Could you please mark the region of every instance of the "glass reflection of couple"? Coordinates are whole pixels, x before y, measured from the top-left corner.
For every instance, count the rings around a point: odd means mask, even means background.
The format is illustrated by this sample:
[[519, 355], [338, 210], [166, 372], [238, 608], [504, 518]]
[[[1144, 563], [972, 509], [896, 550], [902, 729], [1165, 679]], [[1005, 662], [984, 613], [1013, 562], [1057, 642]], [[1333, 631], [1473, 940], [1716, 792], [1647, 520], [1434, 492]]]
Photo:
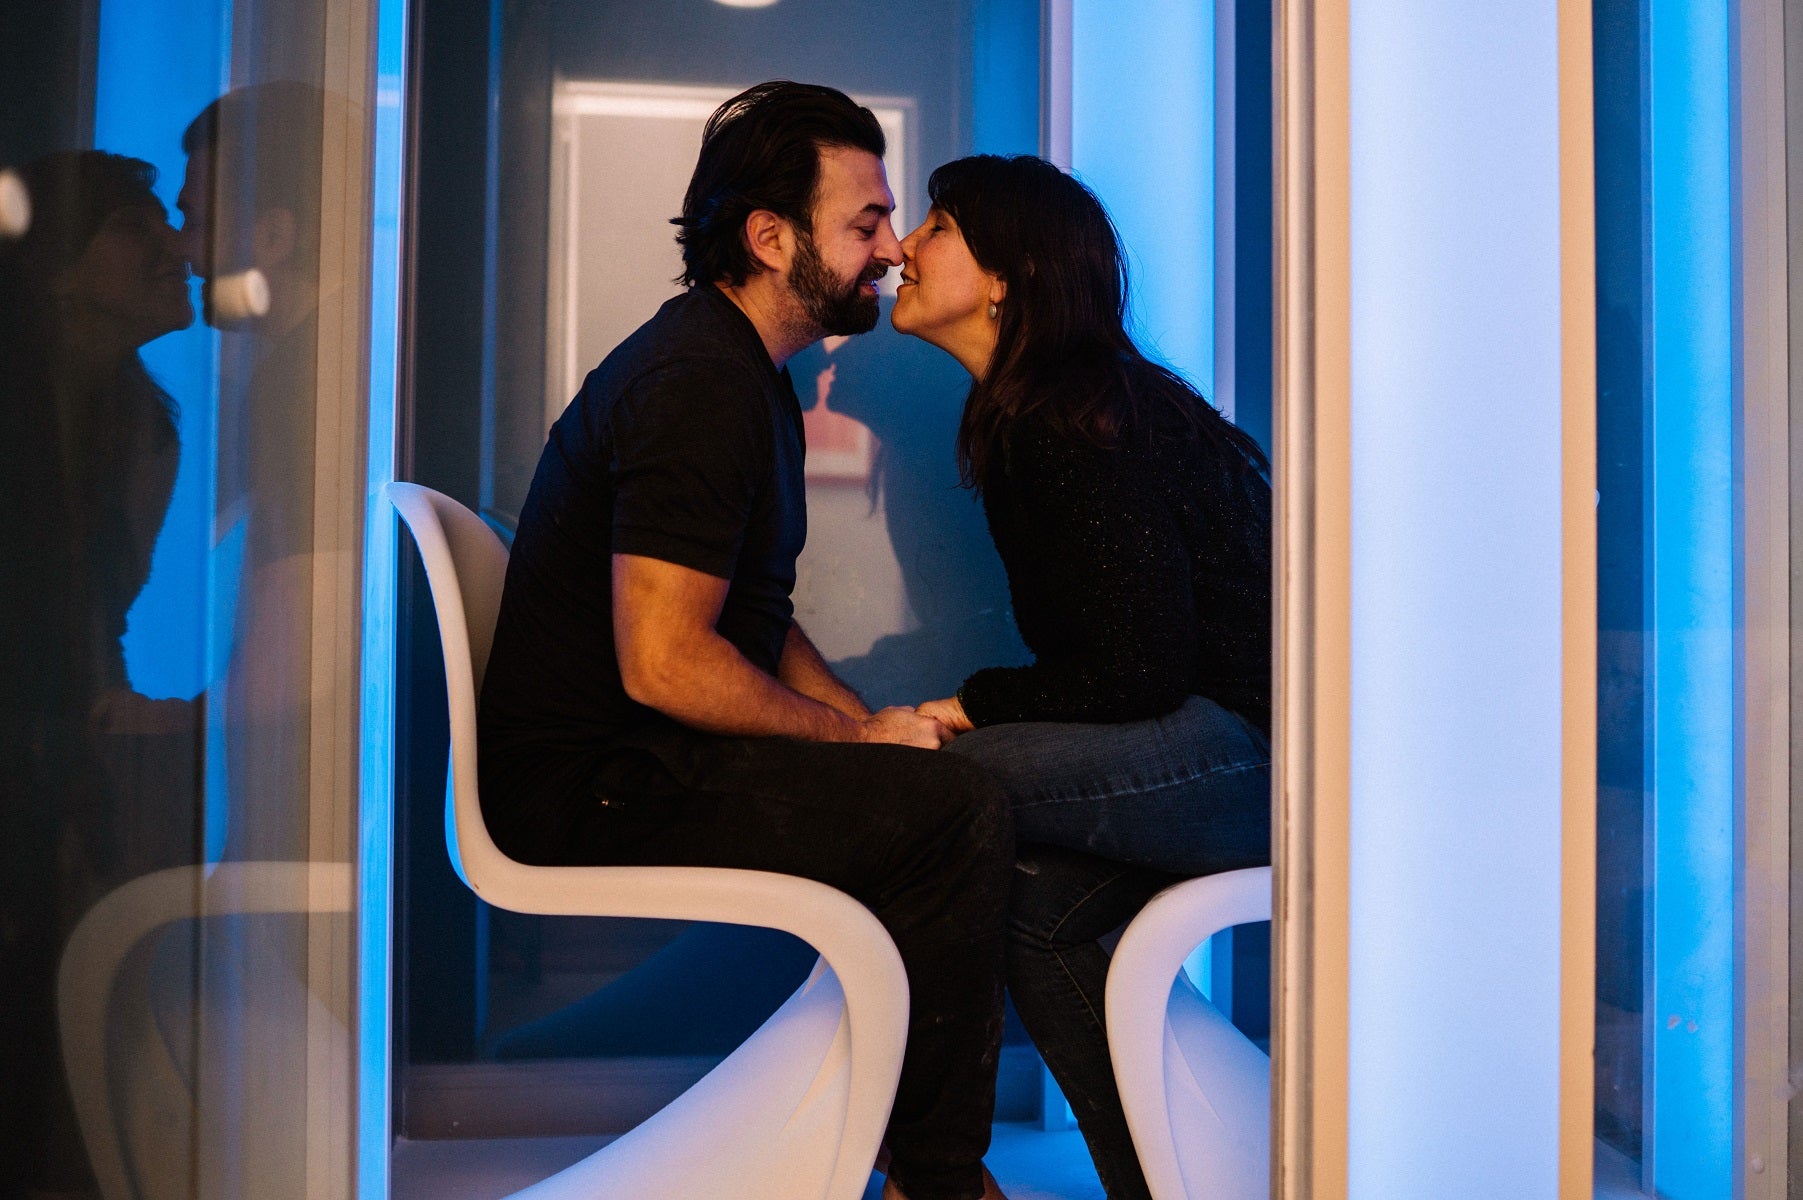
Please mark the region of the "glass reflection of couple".
[[[688, 286], [598, 366], [554, 428], [521, 517], [481, 706], [482, 796], [496, 843], [524, 862], [697, 864], [775, 870], [821, 879], [866, 903], [893, 936], [911, 980], [910, 1038], [889, 1129], [888, 1196], [956, 1200], [1001, 1194], [981, 1167], [993, 1106], [1004, 974], [1027, 1026], [1069, 1096], [1111, 1197], [1146, 1195], [1112, 1081], [1103, 1030], [1104, 937], [1170, 880], [1269, 861], [1270, 496], [1264, 455], [1176, 376], [1144, 359], [1124, 330], [1124, 259], [1106, 212], [1080, 183], [1037, 158], [964, 158], [934, 172], [928, 220], [898, 243], [876, 119], [835, 90], [779, 81], [742, 92], [711, 118], [678, 224]], [[800, 410], [784, 364], [824, 336], [867, 332], [877, 320], [876, 280], [903, 266], [893, 325], [950, 353], [973, 377], [956, 447], [966, 482], [980, 491], [1032, 665], [977, 670], [955, 696], [872, 713], [829, 669], [793, 620], [789, 597], [805, 529]]]
[[[202, 704], [234, 734], [237, 793], [245, 793], [255, 750], [268, 779], [287, 767], [269, 752], [277, 738], [249, 741], [246, 697], [277, 692], [268, 664], [293, 651], [273, 636], [233, 662], [231, 688], [209, 680], [206, 699], [152, 699], [133, 687], [123, 647], [129, 613], [147, 584], [160, 531], [170, 513], [181, 452], [177, 401], [147, 370], [142, 353], [146, 344], [194, 323], [189, 266], [202, 278], [206, 320], [247, 334], [227, 351], [257, 358], [251, 387], [231, 394], [220, 440], [225, 460], [239, 468], [218, 491], [248, 530], [250, 572], [278, 559], [266, 530], [288, 524], [300, 509], [276, 483], [296, 474], [293, 429], [310, 429], [312, 382], [268, 350], [313, 310], [309, 249], [319, 239], [304, 196], [316, 197], [321, 90], [293, 82], [241, 88], [209, 104], [185, 130], [180, 231], [155, 191], [157, 171], [149, 162], [97, 149], [53, 151], [11, 170], [30, 215], [0, 241], [0, 457], [18, 512], [1, 526], [0, 652], [0, 825], [14, 854], [0, 897], [0, 1011], [15, 1034], [0, 1062], [7, 1086], [0, 1116], [18, 1134], [0, 1154], [0, 1176], [26, 1189], [73, 1192], [90, 1184], [57, 1057], [55, 979], [67, 937], [101, 897], [136, 877], [201, 858]], [[192, 987], [188, 942], [161, 940], [155, 978], [162, 1000]], [[253, 304], [225, 304], [230, 276], [255, 267], [260, 293]], [[253, 823], [239, 806], [234, 850], [243, 853]], [[271, 790], [269, 826], [294, 821]], [[265, 613], [269, 603], [239, 605], [240, 612]], [[264, 616], [257, 634], [282, 633]]]

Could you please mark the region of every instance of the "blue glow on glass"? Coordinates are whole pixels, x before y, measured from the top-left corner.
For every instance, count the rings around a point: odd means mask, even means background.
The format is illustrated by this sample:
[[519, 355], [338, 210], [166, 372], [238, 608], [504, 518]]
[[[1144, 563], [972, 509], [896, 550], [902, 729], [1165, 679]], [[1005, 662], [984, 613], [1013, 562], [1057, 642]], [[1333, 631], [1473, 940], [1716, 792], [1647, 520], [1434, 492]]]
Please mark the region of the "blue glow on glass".
[[[208, 656], [208, 578], [213, 536], [218, 334], [197, 318], [193, 326], [151, 342], [142, 352], [146, 365], [179, 404], [180, 465], [170, 508], [158, 538], [149, 579], [130, 611], [124, 645], [128, 673], [133, 689], [151, 698], [194, 698], [211, 683]], [[222, 91], [231, 8], [214, 0], [105, 0], [100, 9], [96, 70], [95, 147], [151, 161], [158, 170], [157, 192], [172, 214], [185, 170], [179, 139], [188, 122]]]
[[1558, 38], [1555, 5], [1450, 5], [1441, 0], [1359, 0], [1350, 36], [1351, 385], [1352, 423], [1349, 1110], [1348, 1200], [1557, 1196], [1562, 908], [1562, 382]]
[[1706, 0], [1656, 0], [1647, 11], [1651, 388], [1649, 416], [1649, 775], [1651, 795], [1650, 967], [1650, 1182], [1660, 1195], [1676, 1200], [1725, 1200], [1733, 1194], [1734, 1048], [1734, 621], [1733, 396], [1731, 341], [1730, 11]]
[[397, 519], [380, 491], [394, 477], [401, 257], [400, 220], [404, 166], [405, 45], [408, 7], [405, 0], [379, 0], [373, 189], [368, 459], [363, 611], [361, 780], [358, 921], [358, 1195], [364, 1200], [386, 1200], [389, 1191], [391, 975]]
[[1074, 0], [1072, 15], [1072, 165], [1106, 205], [1127, 248], [1133, 289], [1130, 309], [1141, 348], [1175, 368], [1207, 395], [1213, 392], [1214, 266], [1214, 7], [1196, 0]]

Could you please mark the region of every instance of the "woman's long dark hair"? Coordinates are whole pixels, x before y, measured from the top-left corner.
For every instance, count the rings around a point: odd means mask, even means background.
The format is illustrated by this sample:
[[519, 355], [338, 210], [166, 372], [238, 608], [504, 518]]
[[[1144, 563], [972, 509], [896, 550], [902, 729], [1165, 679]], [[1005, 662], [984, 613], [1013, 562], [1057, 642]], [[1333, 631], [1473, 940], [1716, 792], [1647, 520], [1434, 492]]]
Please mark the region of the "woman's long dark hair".
[[1125, 328], [1128, 275], [1117, 232], [1100, 201], [1080, 182], [1039, 157], [979, 155], [948, 162], [933, 172], [927, 188], [933, 205], [953, 218], [978, 265], [1004, 279], [1008, 292], [998, 308], [998, 348], [985, 377], [974, 383], [966, 403], [956, 446], [964, 484], [980, 489], [998, 462], [1005, 429], [1022, 418], [1034, 414], [1058, 434], [1107, 447], [1146, 416], [1146, 405], [1167, 405], [1179, 412], [1195, 435], [1214, 443], [1224, 465], [1263, 475], [1269, 464], [1255, 441], [1225, 420], [1179, 376], [1142, 355]]

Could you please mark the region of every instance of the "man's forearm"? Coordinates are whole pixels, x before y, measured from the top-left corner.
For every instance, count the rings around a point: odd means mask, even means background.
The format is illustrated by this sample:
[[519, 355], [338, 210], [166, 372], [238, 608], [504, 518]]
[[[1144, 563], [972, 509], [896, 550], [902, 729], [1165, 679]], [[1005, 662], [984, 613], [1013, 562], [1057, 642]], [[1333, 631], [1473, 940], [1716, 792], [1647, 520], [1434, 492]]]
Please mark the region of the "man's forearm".
[[[712, 634], [689, 641], [681, 653], [624, 675], [629, 696], [688, 726], [708, 732], [740, 736], [783, 736], [812, 741], [857, 741], [863, 734], [856, 717], [795, 689], [752, 664], [724, 638]], [[792, 656], [785, 648], [783, 664]]]
[[854, 719], [862, 719], [870, 715], [870, 710], [853, 690], [836, 677], [798, 623], [791, 622], [778, 670], [778, 679], [793, 691], [822, 703]]

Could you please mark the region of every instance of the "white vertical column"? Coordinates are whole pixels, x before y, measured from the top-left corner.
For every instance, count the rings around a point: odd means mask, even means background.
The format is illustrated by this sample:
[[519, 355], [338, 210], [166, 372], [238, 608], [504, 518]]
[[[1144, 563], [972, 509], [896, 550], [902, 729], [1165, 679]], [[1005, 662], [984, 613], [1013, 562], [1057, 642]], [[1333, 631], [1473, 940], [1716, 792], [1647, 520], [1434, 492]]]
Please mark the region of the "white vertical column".
[[1563, 931], [1565, 498], [1559, 4], [1552, 0], [1503, 5], [1448, 5], [1439, 0], [1353, 0], [1350, 6], [1351, 670], [1348, 1194], [1358, 1200], [1435, 1200], [1448, 1196], [1524, 1200], [1560, 1194], [1561, 950]]

